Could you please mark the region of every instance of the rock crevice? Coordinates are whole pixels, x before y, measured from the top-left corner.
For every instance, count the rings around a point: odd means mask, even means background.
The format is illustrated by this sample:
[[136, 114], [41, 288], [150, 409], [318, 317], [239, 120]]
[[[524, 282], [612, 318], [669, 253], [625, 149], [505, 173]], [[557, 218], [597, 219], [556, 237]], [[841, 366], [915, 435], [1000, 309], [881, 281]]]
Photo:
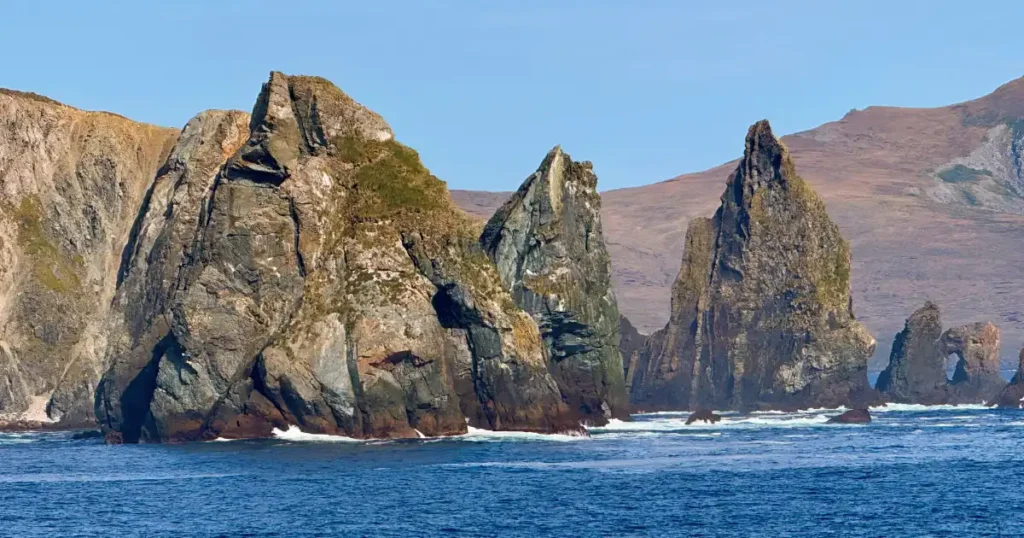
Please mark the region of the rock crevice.
[[578, 416], [563, 400], [555, 377], [548, 370], [544, 344], [536, 321], [516, 303], [477, 241], [479, 227], [455, 209], [443, 184], [423, 167], [416, 152], [396, 142], [385, 121], [321, 78], [271, 74], [249, 118], [240, 113], [205, 113], [188, 124], [173, 152], [174, 162], [156, 182], [114, 303], [106, 370], [97, 393], [96, 412], [109, 440], [126, 442], [199, 440], [220, 437], [261, 437], [294, 424], [305, 431], [360, 437], [414, 437], [465, 433], [467, 426], [544, 432], [579, 430]]

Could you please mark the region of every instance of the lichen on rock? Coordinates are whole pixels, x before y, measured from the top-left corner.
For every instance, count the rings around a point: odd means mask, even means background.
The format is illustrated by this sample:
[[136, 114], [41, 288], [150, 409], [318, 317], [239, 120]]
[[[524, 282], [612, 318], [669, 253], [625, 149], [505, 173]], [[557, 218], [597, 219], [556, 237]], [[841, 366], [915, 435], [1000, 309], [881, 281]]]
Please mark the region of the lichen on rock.
[[82, 111], [33, 94], [0, 89], [0, 421], [46, 421], [65, 426], [83, 426], [93, 423], [92, 394], [102, 371], [106, 335], [104, 324], [115, 290], [115, 275], [122, 247], [130, 236], [133, 220], [151, 182], [179, 132], [136, 122], [108, 113]]
[[[243, 137], [224, 140], [224, 131], [206, 132], [194, 139], [183, 135], [173, 155], [189, 155], [171, 170], [185, 170], [181, 179], [156, 185], [170, 190], [173, 200], [188, 198], [179, 206], [151, 206], [140, 219], [149, 233], [133, 248], [117, 302], [127, 309], [154, 296], [153, 308], [130, 314], [114, 326], [108, 369], [97, 395], [97, 414], [109, 439], [116, 441], [177, 441], [226, 437], [260, 437], [293, 424], [308, 432], [364, 437], [416, 437], [464, 433], [467, 426], [538, 431], [580, 429], [547, 369], [538, 325], [513, 303], [494, 266], [477, 244], [478, 226], [454, 207], [443, 182], [429, 173], [413, 150], [395, 141], [388, 123], [324, 80], [273, 73], [261, 92]], [[203, 151], [185, 149], [197, 139], [201, 148], [228, 148], [215, 169], [199, 165]], [[137, 284], [147, 263], [163, 277]], [[170, 242], [177, 259], [152, 255]], [[181, 188], [203, 196], [184, 197]], [[165, 263], [154, 269], [152, 258]]]
[[628, 418], [621, 352], [618, 347], [620, 317], [611, 284], [610, 259], [604, 244], [600, 214], [600, 197], [596, 192], [597, 179], [590, 162], [576, 162], [558, 146], [545, 156], [540, 166], [490, 219], [480, 237], [480, 243], [496, 265], [502, 282], [512, 295], [517, 305], [532, 315], [539, 325], [550, 359], [550, 367], [565, 401], [583, 420], [601, 424], [612, 418]]
[[785, 147], [775, 138], [766, 120], [752, 126], [747, 135], [744, 155], [729, 181], [714, 219], [695, 219], [688, 231], [683, 263], [673, 291], [671, 319], [665, 328], [651, 336], [637, 362], [637, 371], [631, 372], [633, 405], [643, 408], [782, 408], [838, 406], [870, 398], [865, 369], [876, 342], [854, 318], [850, 293], [850, 247], [828, 216], [823, 202], [798, 175]]
[[[907, 319], [904, 329], [895, 336], [888, 366], [879, 376], [876, 387], [884, 399], [895, 402], [922, 404], [956, 404], [989, 402], [1005, 384], [999, 374], [1000, 364], [1000, 330], [991, 322], [979, 322], [949, 329], [943, 332], [939, 306], [928, 301]], [[957, 361], [952, 379], [947, 377], [946, 362], [950, 356], [955, 356]]]

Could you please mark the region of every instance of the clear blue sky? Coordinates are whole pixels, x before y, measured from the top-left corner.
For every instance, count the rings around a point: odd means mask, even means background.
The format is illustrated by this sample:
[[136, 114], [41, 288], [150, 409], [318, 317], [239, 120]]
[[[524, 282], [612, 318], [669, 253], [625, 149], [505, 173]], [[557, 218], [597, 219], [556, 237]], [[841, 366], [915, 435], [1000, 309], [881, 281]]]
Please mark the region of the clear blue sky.
[[1021, 57], [1024, 1], [675, 1], [519, 0], [503, 2], [426, 0], [341, 2], [290, 0], [135, 2], [25, 1], [5, 3], [0, 20], [0, 86], [37, 92], [81, 108], [109, 110], [143, 121], [179, 127], [200, 110], [211, 108], [250, 108], [269, 70], [324, 76], [385, 117], [401, 141], [419, 150], [425, 163], [453, 188], [513, 190], [558, 142], [575, 158], [593, 161], [603, 189], [645, 184], [717, 165], [740, 154], [747, 125], [765, 116], [781, 134], [810, 128], [867, 105], [939, 106], [980, 96], [1024, 73]]

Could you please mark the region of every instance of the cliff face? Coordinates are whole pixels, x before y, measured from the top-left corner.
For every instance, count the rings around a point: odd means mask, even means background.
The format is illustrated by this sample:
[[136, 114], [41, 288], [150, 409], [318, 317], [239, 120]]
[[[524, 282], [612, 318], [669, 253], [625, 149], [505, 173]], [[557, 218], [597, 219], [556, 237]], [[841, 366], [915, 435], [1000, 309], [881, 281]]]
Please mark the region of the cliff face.
[[[990, 402], [1005, 384], [999, 374], [1000, 364], [1000, 330], [991, 323], [979, 322], [942, 331], [939, 307], [930, 301], [908, 318], [904, 328], [895, 338], [888, 367], [879, 375], [876, 387], [885, 399], [896, 402], [927, 404], [962, 403]], [[957, 361], [952, 379], [947, 378], [946, 365], [948, 356], [956, 356]]]
[[109, 439], [127, 442], [265, 436], [275, 427], [298, 426], [306, 431], [364, 437], [409, 437], [461, 433], [468, 424], [486, 428], [553, 431], [579, 428], [576, 413], [563, 402], [557, 382], [548, 371], [544, 343], [536, 322], [515, 304], [494, 266], [476, 241], [480, 230], [451, 203], [445, 185], [425, 169], [414, 151], [396, 142], [386, 122], [323, 79], [274, 74], [264, 86], [247, 127], [242, 113], [208, 112], [190, 121], [141, 213], [109, 321], [111, 336], [106, 372], [97, 391], [96, 414]]
[[730, 180], [713, 220], [697, 219], [688, 228], [684, 260], [673, 290], [670, 324], [649, 339], [632, 375], [633, 403], [640, 407], [775, 408], [839, 406], [867, 398], [866, 362], [876, 342], [853, 316], [850, 294], [850, 250], [820, 200], [795, 171], [786, 150], [773, 135], [767, 122], [761, 121], [748, 131], [744, 156]]
[[103, 323], [114, 293], [123, 249], [150, 182], [177, 136], [177, 131], [133, 122], [113, 114], [80, 111], [32, 94], [0, 90], [0, 420], [58, 421], [69, 426], [92, 422], [92, 393], [101, 374], [106, 335]]
[[605, 247], [600, 216], [601, 201], [596, 191], [597, 178], [589, 162], [575, 162], [557, 146], [545, 158], [539, 168], [489, 220], [480, 239], [484, 249], [497, 266], [501, 281], [511, 293], [517, 305], [531, 314], [538, 323], [550, 356], [550, 367], [565, 401], [586, 420], [601, 424], [612, 418], [628, 418], [619, 332], [620, 317], [611, 285], [610, 259]]

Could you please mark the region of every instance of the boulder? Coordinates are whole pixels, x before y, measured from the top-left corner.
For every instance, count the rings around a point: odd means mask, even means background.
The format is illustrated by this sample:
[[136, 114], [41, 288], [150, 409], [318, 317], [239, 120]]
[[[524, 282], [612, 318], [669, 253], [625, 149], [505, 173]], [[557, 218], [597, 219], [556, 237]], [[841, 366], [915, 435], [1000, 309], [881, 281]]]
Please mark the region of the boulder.
[[841, 414], [828, 419], [828, 423], [849, 424], [865, 424], [870, 423], [872, 419], [870, 413], [867, 409], [851, 409]]
[[721, 420], [721, 416], [708, 409], [698, 409], [690, 414], [687, 419], [685, 424], [690, 425], [695, 422], [700, 421], [711, 424], [714, 424]]

